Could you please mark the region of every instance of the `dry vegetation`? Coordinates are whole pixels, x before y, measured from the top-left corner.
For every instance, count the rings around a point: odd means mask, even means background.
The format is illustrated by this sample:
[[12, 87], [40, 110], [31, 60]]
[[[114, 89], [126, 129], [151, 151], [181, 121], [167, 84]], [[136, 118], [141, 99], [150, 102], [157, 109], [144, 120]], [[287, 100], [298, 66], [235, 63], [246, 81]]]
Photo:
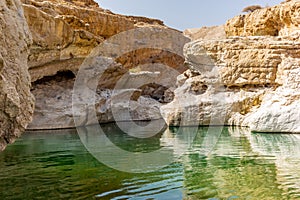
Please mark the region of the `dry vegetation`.
[[262, 9], [263, 7], [259, 5], [250, 5], [252, 6], [248, 6], [243, 9], [242, 12], [252, 12], [258, 9]]

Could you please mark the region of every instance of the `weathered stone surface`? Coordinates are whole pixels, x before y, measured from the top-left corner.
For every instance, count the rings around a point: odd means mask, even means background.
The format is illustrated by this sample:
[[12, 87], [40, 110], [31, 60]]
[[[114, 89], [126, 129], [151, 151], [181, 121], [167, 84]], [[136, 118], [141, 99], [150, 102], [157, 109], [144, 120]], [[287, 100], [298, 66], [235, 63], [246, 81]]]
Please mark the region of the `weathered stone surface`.
[[[250, 127], [251, 131], [264, 132], [300, 132], [299, 90], [300, 42], [299, 12], [300, 6], [299, 1], [285, 1], [277, 6], [256, 10], [249, 14], [238, 16], [226, 22], [225, 29], [228, 39], [210, 38], [206, 40], [205, 35], [185, 46], [185, 52], [186, 62], [191, 69], [178, 77], [179, 88], [175, 90], [174, 101], [161, 108], [164, 117], [169, 125], [195, 125], [199, 124], [208, 125], [233, 125]], [[218, 84], [211, 84], [213, 79], [215, 79]], [[185, 120], [185, 115], [194, 120]]]
[[0, 58], [0, 125], [1, 128], [0, 133], [0, 152], [5, 148], [7, 144], [14, 142], [15, 139], [20, 136], [25, 129], [32, 118], [34, 103], [34, 99], [30, 91], [30, 79], [28, 71], [27, 59], [28, 55], [28, 47], [31, 42], [31, 37], [23, 13], [21, 3], [17, 0], [0, 1], [0, 43], [1, 47]]
[[217, 62], [211, 63], [219, 66], [220, 74], [221, 78], [225, 85], [229, 87], [234, 86], [257, 85], [261, 86], [272, 85], [277, 85], [276, 78], [278, 65], [282, 62], [284, 56], [292, 56], [296, 55], [299, 48], [299, 42], [291, 37], [249, 37], [245, 38], [241, 37], [236, 37], [223, 40], [204, 40], [192, 42], [185, 46], [186, 61], [192, 68], [201, 68], [201, 62], [203, 62], [203, 57], [207, 56]]
[[300, 133], [300, 68], [300, 55], [297, 56], [297, 58], [286, 55], [287, 56], [279, 66], [277, 74], [277, 81], [283, 85], [279, 87], [274, 91], [270, 93], [265, 96], [263, 100], [259, 109], [246, 117], [244, 124], [246, 124], [250, 127], [252, 131], [265, 132], [273, 132]]
[[[185, 46], [185, 63], [191, 69], [178, 76], [177, 83], [178, 88], [173, 93], [174, 87], [167, 91], [169, 79], [164, 80], [165, 88], [160, 85], [150, 84], [137, 89], [129, 84], [127, 88], [120, 90], [116, 96], [112, 96], [112, 90], [121, 78], [130, 70], [127, 82], [136, 83], [136, 78], [159, 79], [158, 77], [152, 78], [156, 73], [167, 74], [159, 67], [150, 69], [142, 65], [149, 63], [160, 63], [168, 65], [177, 72], [182, 72], [187, 69], [183, 64], [184, 60], [169, 52], [155, 49], [140, 49], [123, 55], [117, 59], [115, 64], [105, 71], [99, 82], [96, 98], [97, 102], [95, 107], [99, 121], [104, 122], [114, 121], [113, 110], [120, 114], [118, 120], [125, 121], [129, 118], [127, 110], [130, 109], [130, 118], [134, 120], [146, 120], [160, 117], [159, 109], [161, 105], [153, 100], [163, 103], [172, 102], [161, 107], [161, 113], [169, 125], [229, 125], [248, 126], [252, 131], [265, 132], [300, 132], [299, 113], [299, 58], [300, 36], [298, 15], [299, 11], [299, 1], [289, 1], [276, 6], [254, 11], [249, 14], [236, 17], [228, 21], [224, 27], [228, 38], [225, 38], [222, 26], [217, 27], [188, 30], [184, 33], [194, 41]], [[68, 71], [76, 75], [80, 65], [93, 48], [105, 40], [119, 33], [136, 27], [157, 26], [164, 28], [161, 21], [139, 17], [121, 16], [100, 8], [91, 1], [75, 1], [71, 2], [60, 0], [23, 0], [25, 12], [33, 35], [34, 44], [31, 49], [29, 61], [31, 74], [35, 83], [33, 91], [37, 98], [36, 114], [30, 128], [35, 129], [60, 128], [73, 127], [71, 100], [74, 77], [63, 76], [57, 79], [56, 74], [62, 71]], [[130, 107], [124, 100], [130, 96]], [[89, 119], [83, 119], [82, 124], [89, 124]], [[46, 26], [38, 20], [44, 19]]]
[[299, 0], [292, 0], [283, 2], [279, 5], [256, 10], [255, 11], [245, 15], [241, 15], [237, 16], [232, 19], [228, 20], [225, 26], [226, 35], [229, 36], [285, 36], [289, 35], [293, 32], [299, 30], [300, 21], [299, 16], [300, 8], [300, 4]]
[[222, 25], [218, 26], [206, 27], [198, 28], [188, 29], [184, 31], [184, 35], [192, 39], [193, 40], [197, 40], [201, 39], [204, 40], [221, 39], [225, 39], [226, 37], [225, 29], [224, 25]]
[[[298, 33], [293, 35], [282, 37], [236, 37], [223, 40], [200, 40], [189, 43], [185, 47], [185, 52], [186, 62], [191, 68], [190, 72], [186, 72], [184, 76], [180, 76], [178, 81], [180, 87], [175, 90], [175, 98], [173, 102], [161, 108], [164, 117], [169, 125], [195, 125], [199, 124], [207, 125], [211, 124], [216, 125], [229, 125], [248, 126], [252, 131], [265, 132], [300, 132], [299, 89], [299, 58], [300, 42]], [[188, 120], [184, 119], [183, 115], [189, 115]], [[223, 116], [220, 122], [219, 116]], [[213, 79], [215, 83], [220, 84], [212, 84]]]
[[[23, 4], [26, 18], [33, 36], [33, 44], [30, 50], [29, 63], [29, 69], [34, 85], [32, 92], [36, 97], [36, 107], [33, 123], [28, 127], [31, 129], [48, 129], [74, 127], [74, 123], [72, 117], [72, 87], [74, 83], [74, 79], [67, 76], [73, 73], [76, 75], [82, 63], [99, 44], [117, 34], [125, 31], [140, 27], [159, 27], [163, 29], [169, 29], [164, 26], [162, 21], [143, 17], [138, 17], [118, 15], [101, 8], [92, 0], [77, 1], [57, 0], [23, 0]], [[185, 71], [187, 68], [182, 57], [160, 49], [143, 48], [126, 53], [115, 59], [118, 62], [108, 68], [99, 79], [99, 90], [111, 91], [119, 80], [123, 76], [129, 71], [136, 73], [141, 73], [149, 71], [145, 64], [152, 64], [159, 63], [164, 64], [175, 70], [179, 74]], [[148, 103], [154, 99], [164, 103], [173, 100], [172, 93], [167, 95], [166, 89], [168, 88], [153, 84], [140, 87], [143, 92], [135, 94], [136, 98], [131, 102], [134, 115], [133, 120], [143, 120], [150, 119], [152, 115], [156, 119], [158, 109], [154, 102]], [[110, 106], [106, 106], [106, 102], [110, 101], [110, 97], [103, 97], [99, 94], [99, 102], [101, 108], [105, 110], [102, 114], [99, 110], [99, 121], [104, 122], [113, 121]], [[153, 66], [151, 72], [159, 72], [166, 76], [171, 76], [162, 68]], [[152, 114], [144, 109], [143, 106], [148, 108], [154, 113]], [[115, 49], [117, 44], [112, 44], [110, 48]], [[61, 77], [61, 72], [65, 72], [66, 77]], [[145, 34], [141, 30], [139, 38]], [[141, 97], [139, 101], [137, 97]]]
[[76, 72], [79, 68], [85, 57], [89, 55], [91, 51], [105, 39], [124, 31], [132, 29], [136, 27], [147, 25], [153, 25], [164, 26], [160, 20], [150, 19], [139, 17], [124, 16], [115, 14], [107, 10], [100, 8], [93, 0], [83, 1], [49, 0], [22, 0], [27, 21], [31, 32], [33, 36], [33, 44], [30, 51], [29, 64], [30, 72], [33, 82], [45, 76], [54, 76], [57, 72], [70, 70]]
[[[61, 73], [47, 81], [43, 79], [33, 85], [32, 92], [36, 98], [36, 108], [33, 121], [28, 128], [32, 130], [47, 129], [70, 128], [75, 127], [72, 108], [73, 104], [72, 99], [75, 78], [70, 71], [69, 73]], [[99, 89], [95, 93], [95, 103], [93, 110], [101, 123], [113, 122], [117, 119], [120, 121], [127, 121], [131, 120], [135, 121], [140, 120], [161, 119], [159, 107], [160, 107], [160, 103], [149, 97], [139, 95], [137, 99], [130, 100], [131, 97], [135, 88], [114, 91], [110, 89]], [[88, 119], [85, 119], [83, 115], [82, 125], [91, 125]], [[126, 115], [129, 110], [130, 116]], [[85, 110], [79, 113], [85, 113]], [[113, 112], [118, 113], [115, 116]], [[149, 74], [149, 78], [153, 77]], [[129, 78], [136, 78], [131, 76]]]

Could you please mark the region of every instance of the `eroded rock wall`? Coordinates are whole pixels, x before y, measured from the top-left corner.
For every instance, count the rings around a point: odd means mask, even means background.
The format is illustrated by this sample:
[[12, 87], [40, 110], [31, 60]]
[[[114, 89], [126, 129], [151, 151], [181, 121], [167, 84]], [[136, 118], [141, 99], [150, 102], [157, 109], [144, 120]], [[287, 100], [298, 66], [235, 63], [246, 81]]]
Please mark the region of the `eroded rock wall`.
[[32, 82], [47, 76], [54, 76], [57, 72], [69, 70], [76, 72], [79, 68], [85, 57], [89, 55], [94, 48], [106, 39], [121, 32], [145, 25], [154, 25], [163, 26], [163, 22], [159, 20], [151, 19], [140, 17], [135, 17], [118, 15], [99, 7], [97, 3], [92, 0], [88, 1], [42, 0], [23, 0], [23, 5], [26, 19], [33, 37], [33, 44], [30, 50], [29, 65]]
[[[295, 17], [298, 13], [299, 1], [289, 1], [273, 7], [255, 11], [247, 15], [235, 17], [227, 22], [226, 26], [227, 35], [239, 35], [221, 39], [216, 38], [212, 40], [200, 39], [187, 44], [185, 48], [185, 57], [190, 69], [178, 78], [178, 87], [175, 91], [175, 98], [173, 102], [160, 108], [164, 117], [170, 126], [189, 125], [225, 125], [248, 126], [252, 131], [263, 132], [300, 132], [299, 90], [300, 42], [300, 29]], [[273, 36], [271, 28], [279, 28], [269, 23], [269, 20], [275, 18], [276, 23], [282, 23], [278, 32], [280, 36]], [[293, 19], [289, 24], [283, 21], [286, 17]], [[278, 15], [271, 15], [270, 11], [278, 13]], [[242, 20], [237, 23], [237, 19]], [[243, 26], [238, 25], [243, 22]]]
[[300, 20], [299, 16], [300, 10], [300, 0], [292, 0], [290, 1], [285, 1], [278, 5], [261, 9], [256, 10], [248, 14], [242, 15], [237, 16], [227, 21], [225, 27], [226, 35], [229, 36], [286, 36], [291, 34], [295, 31], [299, 31]]
[[7, 144], [14, 142], [15, 139], [20, 136], [25, 129], [32, 118], [34, 104], [34, 100], [33, 96], [30, 92], [30, 77], [28, 71], [27, 59], [29, 50], [29, 46], [31, 43], [31, 36], [23, 14], [22, 6], [19, 0], [8, 0], [4, 1], [0, 1], [0, 43], [1, 47], [0, 58], [0, 125], [0, 152], [5, 148]]
[[[111, 37], [128, 30], [141, 27], [158, 27], [164, 29], [169, 29], [159, 20], [142, 17], [138, 17], [118, 15], [99, 7], [98, 4], [91, 0], [70, 1], [64, 0], [23, 0], [23, 4], [27, 21], [33, 37], [33, 44], [30, 50], [29, 63], [29, 69], [33, 83], [32, 92], [37, 99], [35, 113], [33, 122], [30, 124], [29, 129], [49, 129], [74, 127], [72, 112], [72, 92], [76, 75], [83, 62], [89, 55], [95, 47]], [[184, 59], [166, 51], [158, 49], [150, 49], [139, 49], [125, 54], [117, 58], [117, 62], [104, 72], [99, 81], [99, 89], [97, 106], [102, 108], [98, 111], [100, 122], [109, 122], [114, 120], [111, 113], [111, 106], [106, 103], [110, 101], [111, 95], [111, 91], [122, 76], [130, 70], [133, 77], [148, 75], [145, 71], [157, 71], [164, 72], [160, 69], [155, 69], [149, 70], [138, 67], [148, 63], [161, 63], [169, 66], [179, 73], [184, 72], [187, 68], [184, 64]], [[158, 105], [149, 105], [149, 101], [153, 104], [153, 99], [158, 100], [165, 101], [164, 93], [167, 88], [152, 84], [143, 88], [140, 96], [147, 96], [147, 98], [142, 97], [139, 103], [138, 98], [131, 102], [133, 111], [133, 119], [138, 120], [144, 120], [152, 118], [160, 118]], [[142, 106], [151, 107], [149, 111], [145, 111]], [[142, 31], [139, 35], [145, 34]]]

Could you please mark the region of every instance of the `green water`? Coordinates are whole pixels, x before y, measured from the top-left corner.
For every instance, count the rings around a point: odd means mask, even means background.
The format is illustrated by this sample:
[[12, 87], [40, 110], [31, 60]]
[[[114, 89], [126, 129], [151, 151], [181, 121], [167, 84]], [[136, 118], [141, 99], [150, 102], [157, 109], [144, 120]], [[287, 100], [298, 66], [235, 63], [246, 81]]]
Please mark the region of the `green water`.
[[[248, 131], [242, 129], [224, 128], [211, 154], [205, 155], [200, 152], [208, 130], [207, 128], [200, 128], [197, 133], [192, 144], [185, 153], [168, 166], [154, 172], [136, 174], [117, 171], [106, 166], [93, 157], [85, 148], [75, 130], [66, 130], [46, 132], [27, 132], [14, 144], [9, 146], [4, 152], [0, 153], [0, 199], [147, 199], [215, 199], [300, 199], [300, 138], [296, 135], [280, 135], [252, 134]], [[148, 139], [137, 139], [129, 136], [120, 131], [114, 123], [103, 127], [109, 138], [116, 145], [128, 151], [137, 152], [145, 152], [154, 151], [170, 144], [163, 137], [164, 132]], [[174, 157], [176, 157], [176, 152], [180, 152], [186, 143], [181, 142], [181, 137], [176, 136], [187, 134], [195, 128], [184, 128], [180, 134], [177, 129], [168, 129], [164, 131], [172, 135], [176, 144], [174, 151]]]

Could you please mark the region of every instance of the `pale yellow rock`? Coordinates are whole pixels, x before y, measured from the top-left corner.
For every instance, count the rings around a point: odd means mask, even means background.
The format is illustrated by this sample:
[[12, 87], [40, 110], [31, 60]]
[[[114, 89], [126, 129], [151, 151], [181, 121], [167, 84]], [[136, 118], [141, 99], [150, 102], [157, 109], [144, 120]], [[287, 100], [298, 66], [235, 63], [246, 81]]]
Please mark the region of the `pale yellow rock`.
[[[272, 7], [261, 9], [245, 15], [240, 15], [228, 21], [225, 26], [186, 30], [185, 34], [194, 41], [185, 45], [185, 63], [191, 69], [178, 76], [174, 99], [171, 103], [161, 107], [161, 114], [169, 125], [234, 125], [250, 127], [251, 131], [266, 132], [299, 132], [299, 69], [300, 30], [299, 25], [299, 1], [294, 0]], [[166, 28], [161, 21], [138, 17], [116, 15], [107, 10], [100, 8], [92, 1], [76, 1], [72, 3], [62, 0], [23, 0], [26, 15], [33, 35], [34, 44], [31, 49], [29, 60], [30, 64], [30, 72], [34, 81], [41, 80], [35, 84], [33, 92], [38, 98], [35, 119], [30, 128], [34, 129], [74, 127], [72, 119], [71, 102], [73, 78], [68, 79], [60, 83], [54, 75], [62, 71], [70, 71], [75, 75], [85, 57], [90, 53], [92, 49], [104, 40], [121, 32], [138, 27], [150, 26]], [[99, 81], [99, 88], [109, 92], [128, 70], [132, 70], [132, 77], [148, 75], [142, 67], [134, 67], [148, 63], [161, 63], [169, 65], [178, 72], [182, 72], [187, 69], [183, 64], [184, 60], [165, 51], [149, 49], [142, 49], [124, 55], [117, 59], [118, 63], [107, 70], [102, 77], [104, 81]], [[154, 86], [140, 89], [151, 97], [138, 99], [142, 92], [138, 91], [132, 96], [131, 103], [132, 116], [137, 120], [156, 118], [159, 114], [158, 108], [162, 105], [155, 104], [152, 98], [160, 99], [165, 95], [160, 87]], [[127, 105], [122, 102], [123, 95], [128, 95], [127, 91], [120, 91], [118, 109], [108, 105], [112, 96], [100, 93], [96, 107], [98, 120], [103, 122], [112, 121], [112, 109], [116, 109], [121, 113], [125, 113]], [[40, 23], [38, 19], [44, 19], [46, 26]], [[126, 120], [128, 116], [124, 114], [120, 120]], [[89, 123], [86, 118], [81, 123]], [[169, 95], [169, 100], [173, 99], [173, 95]], [[148, 110], [142, 110], [145, 105]], [[46, 76], [53, 76], [47, 80]], [[227, 36], [225, 37], [224, 28]]]
[[256, 10], [248, 14], [242, 15], [237, 16], [227, 21], [225, 27], [226, 35], [229, 36], [285, 36], [289, 35], [295, 31], [299, 30], [300, 20], [299, 16], [300, 10], [300, 0], [292, 0], [290, 1], [286, 1], [276, 6]]
[[[53, 79], [46, 82], [34, 84], [32, 91], [36, 98], [36, 108], [33, 121], [27, 128], [33, 130], [46, 129], [50, 129], [71, 128], [75, 127], [72, 108], [73, 104], [72, 99], [73, 89], [75, 78], [70, 74], [59, 74]], [[160, 103], [151, 98], [142, 96], [135, 100], [125, 99], [127, 95], [132, 95], [134, 88], [129, 87], [125, 90], [113, 91], [109, 89], [98, 89], [95, 95], [95, 105], [93, 105], [93, 110], [96, 114], [99, 122], [104, 123], [113, 122], [117, 119], [120, 121], [138, 121], [142, 120], [142, 121], [154, 119], [161, 119], [159, 107], [160, 107]], [[93, 125], [84, 117], [86, 116], [81, 114], [86, 112], [86, 110], [82, 111], [78, 111], [82, 120], [82, 125]], [[142, 77], [146, 80], [148, 75], [148, 79], [153, 78], [150, 74]], [[129, 76], [129, 79], [136, 79], [136, 77]], [[80, 106], [75, 106], [75, 108], [80, 108]], [[113, 111], [118, 114], [114, 115]], [[127, 115], [129, 111], [130, 116]]]
[[275, 132], [296, 133], [300, 133], [300, 69], [300, 58], [293, 58], [288, 55], [283, 60], [283, 61], [278, 67], [277, 80], [282, 84], [275, 91], [270, 93], [265, 96], [259, 109], [246, 117], [245, 121], [252, 131], [265, 132]]
[[226, 35], [224, 25], [221, 25], [219, 26], [206, 27], [198, 28], [187, 29], [184, 31], [184, 35], [192, 39], [193, 40], [204, 39], [202, 40], [219, 39], [225, 39], [226, 37]]
[[20, 136], [32, 119], [34, 103], [33, 95], [30, 92], [30, 79], [28, 71], [27, 59], [28, 55], [28, 48], [31, 43], [31, 37], [23, 13], [22, 5], [19, 0], [9, 0], [5, 1], [0, 1], [0, 43], [1, 47], [0, 58], [0, 125], [1, 128], [0, 133], [0, 152], [4, 149], [8, 143], [14, 142], [16, 138]]
[[299, 43], [282, 37], [237, 37], [221, 40], [202, 40], [191, 42], [185, 46], [186, 63], [195, 68], [201, 68], [201, 62], [203, 62], [203, 57], [208, 56], [216, 62], [212, 63], [220, 67], [219, 68], [221, 78], [225, 85], [229, 87], [234, 86], [257, 85], [263, 86], [268, 85], [277, 85], [276, 80], [277, 67], [282, 61], [282, 56], [290, 54], [297, 53], [297, 49], [300, 48]]
[[[31, 46], [29, 60], [29, 70], [34, 84], [32, 91], [36, 98], [36, 107], [33, 121], [28, 128], [33, 129], [49, 129], [74, 127], [72, 111], [72, 92], [74, 83], [74, 79], [82, 63], [96, 47], [105, 40], [122, 32], [136, 28], [143, 27], [159, 27], [163, 29], [168, 29], [162, 21], [143, 17], [138, 17], [119, 15], [101, 8], [92, 0], [80, 0], [76, 1], [60, 0], [23, 0], [23, 4], [26, 18], [28, 22], [30, 30], [33, 36], [33, 45]], [[107, 69], [99, 80], [99, 89], [109, 90], [113, 89], [121, 77], [129, 70], [142, 73], [147, 68], [144, 64], [162, 63], [168, 66], [179, 74], [187, 70], [182, 57], [159, 49], [140, 49], [124, 54], [116, 59], [117, 63]], [[154, 118], [159, 118], [159, 108], [154, 102], [153, 98], [163, 101], [172, 101], [172, 94], [165, 94], [166, 89], [156, 85], [142, 87], [144, 97], [146, 94], [152, 98], [145, 98], [142, 96], [140, 100], [135, 99], [131, 102], [132, 106], [133, 120], [144, 120]], [[100, 95], [96, 104], [100, 108], [97, 112], [100, 123], [113, 121], [113, 117], [111, 113], [111, 106], [106, 105], [110, 98], [108, 97], [103, 97]], [[120, 104], [120, 114], [127, 108]], [[168, 73], [166, 70], [156, 69], [160, 72]], [[138, 37], [144, 36], [144, 32], [141, 31]], [[112, 44], [110, 48], [117, 48], [116, 44]], [[177, 75], [167, 74], [175, 79]], [[125, 117], [121, 120], [129, 120], [129, 117]], [[123, 48], [121, 42], [119, 48]], [[152, 72], [156, 70], [154, 66]], [[149, 108], [149, 111], [143, 107]]]
[[78, 1], [56, 0], [22, 0], [26, 19], [33, 37], [33, 44], [30, 50], [29, 65], [31, 78], [33, 82], [40, 79], [45, 76], [52, 76], [61, 71], [71, 71], [76, 72], [79, 68], [84, 58], [88, 56], [94, 48], [106, 39], [121, 32], [141, 26], [164, 26], [162, 21], [158, 20], [141, 17], [137, 17], [118, 15], [104, 9], [100, 8], [96, 2], [92, 0]]

